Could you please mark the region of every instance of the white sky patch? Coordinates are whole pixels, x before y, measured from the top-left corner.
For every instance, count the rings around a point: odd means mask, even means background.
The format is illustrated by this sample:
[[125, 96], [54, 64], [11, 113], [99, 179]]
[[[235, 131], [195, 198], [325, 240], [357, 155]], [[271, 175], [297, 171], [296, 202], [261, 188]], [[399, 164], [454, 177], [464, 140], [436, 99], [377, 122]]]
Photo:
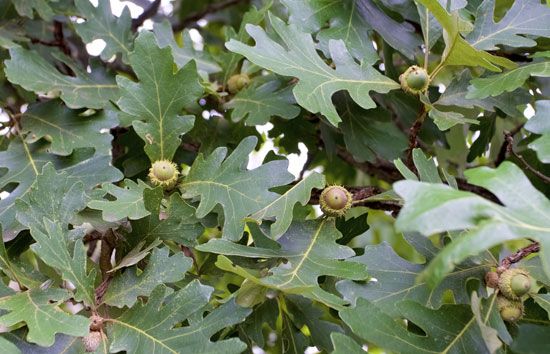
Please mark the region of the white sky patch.
[[193, 42], [193, 46], [195, 50], [202, 51], [204, 47], [203, 37], [201, 35], [197, 29], [193, 28], [189, 30], [189, 34], [191, 39]]
[[[139, 16], [145, 10], [139, 6], [131, 2], [127, 1], [114, 0], [110, 0], [112, 12], [115, 16], [119, 17], [121, 14], [125, 6], [129, 8], [130, 12], [132, 18], [135, 18]], [[93, 1], [90, 2], [95, 3], [97, 3], [97, 0]]]
[[151, 30], [153, 29], [153, 25], [154, 23], [151, 19], [146, 19], [141, 27], [141, 29], [147, 30]]
[[92, 56], [99, 56], [105, 48], [106, 46], [106, 42], [102, 39], [97, 39], [87, 44], [86, 45], [86, 49], [88, 53]]
[[527, 104], [527, 106], [524, 111], [523, 113], [526, 118], [528, 119], [532, 118], [535, 114], [535, 111], [532, 105], [531, 104]]

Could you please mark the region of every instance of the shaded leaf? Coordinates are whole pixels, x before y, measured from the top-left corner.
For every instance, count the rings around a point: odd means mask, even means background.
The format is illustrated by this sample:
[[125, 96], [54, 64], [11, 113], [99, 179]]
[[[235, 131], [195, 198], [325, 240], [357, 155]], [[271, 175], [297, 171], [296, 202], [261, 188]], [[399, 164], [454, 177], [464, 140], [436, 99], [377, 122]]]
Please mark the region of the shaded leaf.
[[292, 86], [280, 88], [281, 84], [278, 80], [274, 80], [256, 85], [252, 85], [245, 88], [240, 91], [228, 102], [224, 104], [224, 108], [232, 110], [231, 117], [231, 121], [238, 122], [246, 118], [245, 125], [261, 125], [267, 123], [272, 116], [276, 116], [287, 119], [295, 118], [300, 112], [300, 108], [294, 104], [295, 102], [292, 92]]
[[110, 0], [99, 0], [96, 8], [87, 0], [76, 0], [75, 4], [79, 12], [79, 16], [87, 20], [84, 22], [75, 24], [75, 30], [85, 43], [89, 43], [97, 39], [102, 39], [107, 44], [101, 53], [102, 60], [108, 60], [121, 52], [123, 61], [127, 62], [129, 53], [132, 47], [133, 35], [131, 29], [132, 18], [128, 7], [124, 7], [120, 16], [116, 17], [112, 14]]
[[449, 111], [445, 112], [435, 108], [433, 108], [429, 111], [429, 115], [434, 121], [434, 122], [440, 130], [445, 131], [458, 124], [468, 124], [466, 123], [474, 124], [478, 124], [478, 121], [475, 119], [471, 119], [467, 118], [461, 113]]
[[356, 307], [340, 311], [340, 316], [356, 335], [367, 341], [392, 351], [406, 353], [462, 353], [466, 347], [470, 351], [478, 353], [491, 353], [481, 335], [481, 330], [474, 316], [467, 305], [444, 305], [438, 310], [428, 309], [417, 303], [410, 301], [403, 301], [395, 304], [398, 318], [404, 318], [413, 323], [424, 331], [427, 335], [419, 335], [410, 331], [404, 326], [399, 324], [399, 320], [393, 316], [389, 315], [372, 303], [360, 298]]
[[550, 334], [550, 330], [548, 326], [539, 325], [526, 323], [527, 324], [520, 324], [518, 330], [518, 334], [511, 347], [514, 352], [528, 354], [535, 354], [550, 352], [550, 341], [548, 341], [548, 337]]
[[179, 46], [174, 38], [171, 25], [169, 21], [165, 20], [159, 23], [154, 23], [153, 27], [153, 31], [156, 37], [159, 47], [162, 48], [169, 46], [172, 50], [172, 54], [177, 65], [180, 68], [184, 67], [189, 61], [194, 60], [199, 71], [203, 71], [209, 74], [220, 72], [223, 69], [211, 58], [209, 54], [203, 51], [195, 50], [188, 29], [184, 29], [182, 34], [183, 40], [183, 47]]
[[21, 124], [24, 132], [29, 133], [26, 140], [31, 144], [46, 136], [51, 137], [51, 145], [49, 149], [52, 153], [59, 155], [68, 155], [72, 153], [75, 148], [88, 147], [93, 147], [98, 154], [107, 155], [110, 153], [112, 136], [108, 130], [118, 124], [114, 111], [103, 111], [90, 115], [82, 116], [80, 112], [69, 109], [56, 100], [52, 100], [45, 102], [30, 106], [28, 110], [22, 115]]
[[40, 17], [41, 17], [45, 20], [50, 20], [53, 18], [54, 14], [53, 10], [48, 3], [48, 0], [17, 0], [12, 2], [16, 10], [21, 16], [25, 16], [29, 18], [34, 18], [34, 11], [36, 11]]
[[422, 42], [420, 37], [417, 35], [413, 26], [405, 21], [399, 22], [389, 16], [379, 7], [375, 1], [369, 0], [358, 0], [357, 3], [357, 10], [365, 21], [370, 24], [377, 33], [392, 47], [399, 51], [410, 59], [413, 59], [416, 51], [418, 51]]
[[258, 138], [251, 136], [242, 140], [232, 154], [226, 158], [227, 148], [223, 147], [217, 149], [206, 159], [201, 153], [195, 160], [188, 175], [179, 186], [185, 199], [197, 196], [201, 198], [196, 214], [199, 219], [205, 217], [217, 204], [221, 204], [224, 210], [224, 224], [223, 228], [224, 238], [231, 240], [237, 240], [241, 238], [244, 227], [244, 218], [249, 215], [263, 208], [273, 201], [279, 198], [278, 194], [269, 191], [270, 188], [286, 184], [293, 180], [293, 176], [287, 172], [288, 161], [284, 160], [271, 161], [253, 170], [246, 170], [246, 164], [248, 160], [248, 156], [256, 144]]
[[[283, 0], [283, 2], [290, 12], [289, 22], [295, 25], [307, 33], [313, 33], [318, 32], [316, 38], [319, 42], [321, 48], [325, 54], [329, 54], [329, 41], [342, 39], [352, 55], [356, 58], [361, 60], [365, 59], [370, 61], [377, 56], [369, 36], [371, 29], [368, 23], [360, 14], [358, 8], [359, 5], [357, 1], [349, 0], [313, 0], [301, 1]], [[404, 55], [410, 55], [409, 51]]]
[[293, 210], [296, 203], [301, 203], [301, 205], [306, 205], [310, 198], [312, 189], [316, 188], [321, 189], [325, 187], [325, 177], [315, 171], [301, 180], [284, 193], [260, 210], [251, 215], [251, 217], [261, 223], [263, 219], [274, 217], [277, 221], [271, 225], [271, 237], [277, 239], [286, 232], [292, 221], [293, 217]]
[[10, 60], [5, 61], [5, 74], [9, 81], [31, 91], [38, 93], [46, 93], [52, 91], [59, 91], [61, 99], [66, 103], [69, 108], [89, 108], [100, 109], [108, 105], [110, 100], [116, 100], [119, 96], [119, 89], [113, 79], [101, 73], [92, 75], [70, 63], [66, 57], [56, 56], [60, 60], [70, 66], [76, 76], [63, 75], [55, 67], [34, 51], [21, 48], [10, 48]]
[[542, 163], [550, 163], [550, 100], [540, 100], [535, 103], [536, 113], [525, 125], [525, 129], [537, 134], [543, 135], [532, 142], [527, 146], [537, 152], [537, 156]]
[[8, 296], [4, 296], [0, 298], [0, 308], [10, 312], [0, 317], [0, 324], [7, 326], [11, 326], [23, 321], [28, 328], [27, 341], [38, 344], [42, 346], [48, 346], [53, 345], [56, 333], [62, 333], [74, 336], [83, 336], [87, 334], [89, 330], [89, 319], [78, 315], [72, 315], [60, 309], [59, 305], [70, 298], [72, 296], [69, 291], [62, 289], [34, 289]]
[[[299, 81], [294, 88], [293, 92], [297, 102], [303, 107], [313, 113], [321, 113], [334, 125], [341, 121], [331, 100], [332, 95], [336, 92], [342, 90], [347, 90], [355, 101], [365, 109], [376, 107], [369, 95], [370, 91], [386, 93], [393, 89], [400, 88], [398, 84], [378, 72], [367, 64], [357, 65], [346, 49], [342, 41], [329, 41], [329, 49], [332, 60], [336, 65], [336, 69], [332, 69], [317, 54], [314, 43], [310, 35], [302, 32], [294, 25], [287, 25], [277, 17], [270, 15], [270, 20], [276, 32], [283, 41], [287, 49], [267, 36], [264, 30], [257, 26], [247, 25], [246, 30], [256, 40], [256, 45], [252, 47], [233, 39], [225, 45], [230, 50], [245, 56], [254, 63], [281, 75], [298, 77]], [[264, 54], [269, 52], [269, 57]]]
[[192, 316], [201, 315], [207, 304], [213, 289], [202, 285], [198, 281], [194, 281], [163, 301], [167, 289], [163, 286], [159, 286], [153, 291], [146, 304], [140, 303], [125, 312], [118, 318], [111, 320], [112, 340], [110, 348], [112, 352], [126, 351], [128, 353], [170, 353], [174, 354], [186, 352], [193, 353], [241, 353], [247, 346], [236, 338], [232, 338], [213, 342], [209, 340], [215, 333], [226, 327], [243, 321], [251, 310], [239, 307], [232, 299], [211, 312], [205, 317], [193, 322], [186, 326], [173, 328], [177, 324]]
[[365, 352], [361, 346], [349, 337], [341, 333], [336, 332], [330, 335], [333, 345], [334, 349], [331, 354], [364, 354]]
[[[365, 283], [357, 283], [347, 280], [343, 280], [337, 283], [337, 290], [343, 295], [345, 299], [353, 303], [362, 298], [368, 300], [388, 314], [395, 315], [397, 310], [393, 304], [403, 300], [411, 300], [430, 308], [437, 309], [443, 304], [446, 293], [452, 293], [455, 302], [461, 304], [468, 304], [470, 300], [470, 294], [467, 289], [467, 282], [472, 279], [482, 279], [491, 266], [497, 263], [496, 260], [486, 257], [481, 264], [475, 260], [468, 260], [459, 265], [442, 280], [438, 286], [432, 288], [425, 280], [416, 281], [418, 277], [432, 259], [437, 255], [440, 250], [432, 245], [431, 241], [418, 234], [406, 234], [406, 238], [415, 246], [422, 245], [416, 249], [426, 258], [426, 264], [415, 264], [407, 261], [395, 253], [392, 247], [385, 242], [378, 245], [367, 245], [363, 255], [352, 258], [351, 261], [363, 263], [367, 268], [370, 276], [375, 279]], [[481, 290], [482, 286], [477, 287]]]
[[[63, 279], [70, 281], [77, 289], [75, 300], [84, 302], [90, 306], [94, 306], [94, 291], [95, 271], [87, 272], [86, 249], [81, 240], [86, 230], [80, 229], [69, 230], [67, 226], [76, 213], [85, 207], [87, 198], [84, 191], [82, 182], [73, 180], [66, 172], [57, 173], [52, 164], [47, 164], [43, 169], [28, 193], [22, 198], [16, 201], [18, 221], [30, 229], [31, 234], [37, 242], [30, 247], [46, 264], [57, 269], [62, 275]], [[73, 247], [71, 240], [77, 239]]]
[[537, 44], [534, 40], [523, 35], [532, 35], [536, 37], [550, 37], [550, 28], [547, 23], [550, 23], [550, 8], [536, 0], [517, 0], [513, 2], [511, 7], [501, 19], [496, 23], [494, 22], [493, 15], [495, 11], [496, 0], [488, 0], [482, 2], [477, 9], [476, 18], [473, 31], [465, 38], [474, 48], [485, 50], [498, 50], [497, 45], [505, 45], [511, 47], [532, 47]]
[[15, 220], [15, 200], [25, 195], [46, 163], [52, 162], [57, 169], [67, 172], [73, 181], [81, 181], [86, 192], [102, 182], [113, 182], [119, 180], [122, 176], [121, 172], [110, 165], [111, 156], [93, 156], [83, 151], [75, 152], [69, 157], [58, 157], [44, 152], [44, 145], [41, 141], [28, 146], [19, 139], [11, 141], [6, 151], [0, 151], [0, 168], [7, 168], [7, 172], [0, 177], [0, 186], [3, 190], [11, 185], [16, 185], [7, 198], [0, 200], [0, 221], [4, 228], [4, 238], [10, 241], [23, 227]]
[[159, 249], [155, 247], [145, 269], [140, 275], [137, 266], [126, 270], [121, 275], [117, 276], [112, 280], [102, 301], [108, 305], [120, 307], [126, 306], [131, 307], [135, 304], [139, 296], [149, 296], [155, 287], [159, 284], [177, 282], [183, 278], [192, 265], [192, 259], [180, 253], [170, 256], [168, 248]]
[[392, 121], [389, 112], [380, 108], [373, 109], [365, 111], [355, 104], [347, 98], [342, 102], [342, 107], [340, 113], [342, 118], [342, 122], [339, 126], [342, 131], [345, 143], [347, 148], [353, 155], [356, 160], [360, 162], [367, 161], [372, 161], [379, 157], [385, 159], [391, 160], [398, 157], [407, 148], [407, 140], [405, 136], [396, 126]]

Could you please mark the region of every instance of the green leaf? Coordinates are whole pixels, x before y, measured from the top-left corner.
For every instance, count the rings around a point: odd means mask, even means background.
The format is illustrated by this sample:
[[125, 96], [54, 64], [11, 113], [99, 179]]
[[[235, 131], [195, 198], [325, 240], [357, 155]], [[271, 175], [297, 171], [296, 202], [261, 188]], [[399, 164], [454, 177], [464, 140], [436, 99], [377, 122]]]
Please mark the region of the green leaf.
[[201, 251], [240, 257], [268, 259], [285, 258], [288, 262], [270, 269], [268, 276], [259, 278], [251, 274], [245, 269], [233, 264], [227, 257], [219, 256], [216, 265], [223, 270], [236, 273], [264, 286], [290, 293], [298, 293], [331, 306], [338, 307], [346, 303], [341, 298], [320, 288], [318, 282], [319, 277], [325, 275], [355, 280], [362, 280], [367, 278], [366, 267], [362, 264], [346, 260], [354, 255], [354, 251], [349, 247], [337, 244], [335, 241], [341, 237], [341, 233], [335, 227], [334, 220], [324, 220], [293, 223], [284, 235], [276, 241], [281, 245], [281, 249], [270, 249], [240, 245], [226, 240], [214, 239], [195, 248]]
[[260, 210], [250, 216], [260, 223], [264, 219], [274, 217], [277, 221], [271, 225], [271, 237], [276, 240], [287, 231], [292, 221], [294, 205], [299, 202], [302, 205], [306, 205], [310, 198], [312, 188], [323, 189], [326, 183], [324, 176], [316, 172], [314, 172], [301, 180], [286, 192]]
[[521, 239], [528, 237], [540, 242], [541, 246], [540, 254], [546, 274], [550, 274], [550, 258], [547, 254], [550, 250], [549, 238], [550, 232], [550, 201], [540, 192], [534, 188], [519, 167], [510, 162], [504, 162], [496, 170], [484, 167], [469, 170], [465, 172], [469, 183], [483, 187], [495, 194], [504, 205], [500, 205], [472, 193], [456, 190], [445, 185], [410, 181], [402, 181], [394, 184], [394, 189], [405, 201], [405, 207], [401, 210], [396, 226], [403, 231], [418, 231], [425, 235], [454, 230], [468, 230], [456, 238], [438, 254], [422, 274], [419, 280], [425, 280], [433, 286], [437, 285], [456, 265], [469, 257], [506, 241]]
[[194, 116], [179, 116], [184, 107], [193, 103], [199, 98], [203, 91], [199, 83], [195, 63], [191, 62], [174, 73], [174, 63], [170, 48], [159, 48], [153, 34], [149, 32], [141, 32], [135, 43], [135, 49], [129, 56], [130, 63], [140, 81], [136, 83], [122, 76], [117, 76], [117, 82], [121, 89], [121, 97], [117, 104], [124, 113], [120, 118], [123, 125], [127, 125], [131, 123], [139, 136], [146, 142], [145, 151], [152, 162], [164, 159], [171, 160], [176, 150], [181, 143], [180, 136], [193, 128]]
[[410, 59], [414, 58], [415, 52], [418, 52], [421, 44], [421, 38], [416, 32], [413, 26], [405, 21], [397, 21], [394, 16], [390, 16], [383, 11], [378, 2], [371, 0], [350, 1], [357, 4], [357, 10], [365, 21], [372, 26], [375, 31], [391, 46]]
[[80, 115], [83, 113], [66, 108], [60, 101], [55, 100], [51, 100], [46, 102], [33, 105], [24, 113], [21, 120], [22, 132], [28, 133], [26, 142], [33, 143], [46, 136], [52, 139], [49, 151], [57, 155], [68, 155], [72, 153], [75, 148], [86, 147], [93, 147], [98, 154], [103, 155], [108, 155], [111, 149], [111, 141], [113, 137], [109, 133], [109, 129], [117, 125], [116, 114], [112, 111], [103, 111], [90, 115]]
[[132, 222], [132, 231], [128, 238], [132, 240], [144, 240], [150, 242], [156, 239], [160, 239], [164, 241], [172, 241], [189, 246], [195, 246], [197, 237], [201, 235], [204, 229], [197, 218], [195, 217], [196, 209], [185, 202], [179, 194], [175, 193], [170, 196], [168, 208], [166, 212], [160, 212], [160, 202], [153, 201], [147, 196], [151, 190], [144, 190], [144, 201], [145, 207], [152, 215]]
[[56, 0], [47, 1], [49, 0], [17, 0], [11, 2], [15, 7], [16, 11], [21, 15], [33, 19], [34, 17], [34, 11], [36, 11], [40, 17], [47, 21], [52, 19], [54, 15], [53, 10], [47, 2], [53, 2]]
[[119, 90], [114, 80], [99, 70], [92, 75], [77, 67], [65, 57], [55, 55], [56, 59], [60, 60], [69, 66], [75, 74], [75, 77], [64, 75], [35, 51], [19, 48], [11, 48], [10, 53], [11, 60], [5, 61], [5, 74], [9, 81], [31, 91], [38, 93], [46, 93], [52, 91], [59, 91], [61, 99], [66, 103], [69, 108], [86, 108], [101, 109], [108, 105], [110, 100], [116, 100], [119, 96]]
[[[264, 20], [266, 12], [272, 4], [268, 3], [262, 9], [258, 11], [255, 6], [251, 6], [250, 10], [246, 12], [243, 16], [238, 33], [235, 32], [233, 28], [229, 28], [226, 33], [226, 39], [234, 39], [240, 42], [247, 43], [250, 38], [246, 30], [246, 25], [259, 25]], [[240, 62], [243, 58], [242, 55], [232, 52], [225, 52], [220, 55], [220, 62], [224, 68], [223, 79], [222, 81], [225, 86], [232, 75], [236, 73]]]
[[[30, 289], [39, 287], [46, 279], [46, 277], [32, 268], [29, 264], [9, 254], [5, 244], [2, 240], [0, 243], [0, 268], [9, 279], [17, 282], [20, 287], [22, 286]], [[2, 235], [2, 228], [0, 224], [0, 238]]]
[[101, 54], [102, 60], [108, 60], [121, 52], [123, 61], [127, 63], [128, 55], [132, 47], [133, 35], [131, 29], [132, 20], [129, 9], [126, 5], [119, 17], [114, 17], [109, 0], [99, 0], [96, 8], [87, 0], [76, 0], [75, 4], [79, 12], [80, 17], [85, 19], [85, 22], [75, 24], [75, 30], [85, 43], [89, 43], [97, 39], [102, 39], [107, 44]]
[[549, 331], [547, 326], [526, 323], [518, 325], [518, 334], [511, 347], [514, 352], [530, 354], [545, 353], [550, 351], [550, 342], [548, 341]]
[[185, 277], [185, 273], [191, 268], [193, 261], [180, 252], [169, 257], [169, 248], [163, 248], [161, 249], [155, 248], [152, 253], [147, 266], [143, 272], [139, 274], [137, 266], [126, 270], [120, 275], [115, 277], [110, 284], [102, 302], [112, 306], [122, 307], [124, 306], [131, 307], [136, 303], [138, 296], [149, 296], [155, 287], [160, 284], [177, 282]]
[[127, 218], [135, 220], [148, 216], [151, 213], [145, 209], [143, 198], [144, 190], [151, 188], [139, 179], [137, 183], [132, 180], [125, 179], [122, 188], [110, 183], [104, 183], [102, 187], [103, 192], [116, 198], [115, 200], [107, 200], [103, 199], [97, 200], [93, 200], [88, 203], [88, 207], [102, 211], [102, 216], [104, 220], [113, 222]]
[[550, 294], [533, 294], [535, 295], [531, 295], [531, 296], [539, 306], [541, 306], [548, 314], [550, 317]]
[[532, 47], [536, 45], [536, 40], [521, 35], [531, 35], [535, 37], [550, 37], [550, 28], [547, 23], [550, 23], [550, 9], [546, 4], [542, 4], [535, 0], [517, 0], [512, 3], [512, 7], [506, 13], [496, 24], [493, 19], [496, 4], [496, 0], [489, 0], [482, 2], [477, 9], [476, 18], [474, 25], [474, 30], [465, 38], [474, 48], [485, 50], [498, 50], [497, 45], [504, 45], [510, 47]]
[[489, 76], [484, 78], [478, 78], [471, 81], [472, 86], [468, 88], [468, 94], [466, 95], [466, 99], [480, 99], [492, 96], [497, 96], [505, 92], [511, 92], [522, 86], [527, 79], [531, 76], [540, 77], [550, 77], [550, 61], [543, 61], [524, 65], [501, 74]]
[[364, 354], [365, 352], [361, 346], [349, 337], [341, 333], [336, 332], [331, 334], [330, 337], [332, 341], [334, 349], [331, 354]]
[[419, 335], [410, 331], [404, 326], [400, 324], [398, 319], [386, 313], [374, 304], [363, 299], [359, 299], [356, 307], [340, 311], [340, 316], [356, 335], [389, 351], [414, 354], [427, 353], [462, 353], [466, 347], [468, 351], [479, 353], [491, 353], [482, 337], [481, 330], [475, 317], [467, 305], [444, 305], [437, 310], [428, 309], [417, 303], [410, 301], [403, 301], [395, 304], [399, 319], [404, 318], [421, 328], [427, 334]]
[[436, 108], [432, 108], [429, 112], [429, 117], [433, 119], [438, 128], [442, 131], [445, 131], [458, 124], [468, 124], [466, 123], [475, 124], [480, 124], [476, 119], [471, 119], [467, 118], [461, 113], [449, 111], [447, 112], [442, 111]]
[[294, 25], [287, 25], [280, 19], [270, 14], [269, 17], [275, 31], [283, 41], [288, 50], [280, 44], [269, 38], [263, 29], [257, 26], [247, 25], [247, 32], [256, 40], [256, 45], [252, 47], [233, 39], [225, 45], [230, 50], [245, 56], [254, 63], [281, 75], [298, 77], [299, 81], [293, 90], [297, 102], [303, 107], [313, 113], [322, 113], [334, 126], [341, 120], [331, 100], [333, 94], [338, 91], [347, 90], [355, 101], [365, 109], [374, 108], [376, 105], [369, 95], [371, 91], [386, 93], [393, 89], [400, 88], [398, 84], [378, 72], [367, 64], [357, 65], [346, 49], [344, 42], [331, 40], [328, 44], [332, 59], [337, 66], [334, 70], [322, 60], [316, 52], [315, 45], [310, 35], [302, 32]]
[[537, 156], [542, 163], [550, 163], [550, 100], [540, 100], [535, 103], [536, 114], [525, 124], [525, 129], [537, 134], [543, 135], [532, 142], [527, 146], [537, 152]]
[[[174, 354], [187, 352], [192, 353], [241, 353], [246, 349], [246, 345], [236, 338], [224, 339], [219, 339], [215, 342], [210, 341], [211, 337], [223, 328], [243, 321], [252, 310], [239, 307], [232, 299], [209, 313], [206, 317], [202, 318], [202, 313], [207, 305], [213, 289], [202, 285], [195, 280], [165, 300], [166, 287], [160, 285], [153, 291], [146, 304], [139, 303], [124, 313], [119, 318], [111, 319], [112, 340], [110, 350], [114, 352], [125, 351], [130, 354], [137, 353], [149, 353], [153, 354], [166, 353]], [[187, 318], [200, 315], [199, 319], [186, 326], [173, 327]]]
[[2, 353], [13, 354], [21, 354], [21, 350], [16, 346], [4, 337], [0, 337], [0, 350]]
[[[52, 164], [47, 164], [27, 194], [16, 202], [18, 221], [30, 229], [31, 234], [37, 242], [30, 247], [46, 264], [57, 269], [62, 275], [63, 279], [67, 280], [74, 284], [77, 289], [75, 300], [84, 302], [90, 306], [94, 305], [94, 291], [95, 271], [87, 272], [86, 265], [86, 249], [81, 240], [86, 230], [80, 229], [68, 230], [68, 224], [77, 212], [85, 208], [87, 198], [81, 182], [70, 178], [66, 172], [57, 174]], [[70, 247], [72, 239], [77, 239], [73, 247]], [[73, 248], [72, 256], [69, 248]]]
[[[518, 110], [517, 106], [521, 105], [525, 102], [529, 100], [528, 93], [524, 90], [516, 90], [510, 93], [505, 93], [496, 97], [488, 97], [477, 99], [467, 98], [469, 84], [472, 78], [470, 71], [466, 69], [459, 74], [457, 79], [453, 80], [443, 93], [434, 104], [436, 107], [445, 106], [452, 106], [454, 109], [478, 107], [487, 111], [495, 112], [495, 106], [507, 114], [515, 117], [520, 116], [524, 113]], [[443, 110], [450, 110], [448, 108]]]
[[111, 273], [123, 268], [129, 267], [135, 265], [149, 255], [153, 249], [160, 245], [162, 241], [157, 239], [147, 246], [148, 247], [142, 248], [145, 244], [145, 240], [140, 241], [137, 246], [128, 252], [118, 263], [118, 264], [109, 270], [108, 273]]
[[[289, 22], [295, 25], [307, 33], [313, 33], [318, 32], [317, 39], [323, 52], [329, 53], [329, 40], [335, 40], [342, 39], [352, 55], [360, 60], [364, 59], [371, 60], [377, 56], [369, 36], [371, 28], [367, 22], [361, 16], [358, 10], [358, 2], [351, 0], [315, 0], [301, 1], [283, 0], [283, 2], [290, 12]], [[409, 56], [412, 51], [414, 44], [410, 45], [407, 42], [407, 48], [411, 50], [403, 54]]]
[[481, 66], [492, 71], [501, 71], [499, 66], [507, 68], [514, 68], [517, 64], [505, 58], [492, 55], [484, 51], [472, 47], [460, 34], [458, 17], [450, 14], [443, 8], [437, 0], [418, 0], [416, 1], [426, 7], [434, 16], [444, 29], [445, 51], [444, 51], [441, 65], [455, 66], [458, 65], [472, 66], [474, 67]]
[[221, 204], [224, 210], [224, 221], [223, 232], [224, 238], [231, 240], [237, 240], [241, 238], [244, 227], [244, 218], [253, 213], [265, 207], [278, 198], [278, 194], [269, 191], [270, 188], [286, 184], [293, 180], [293, 176], [287, 172], [288, 161], [284, 160], [271, 161], [253, 170], [246, 170], [246, 162], [257, 141], [257, 137], [251, 136], [242, 140], [230, 156], [226, 158], [227, 148], [223, 147], [217, 149], [206, 159], [201, 153], [195, 160], [188, 175], [179, 186], [185, 199], [197, 196], [202, 196], [196, 214], [199, 219], [205, 217], [217, 204]]
[[373, 109], [366, 111], [362, 109], [347, 97], [342, 103], [341, 115], [343, 121], [339, 126], [342, 131], [345, 144], [349, 152], [351, 152], [355, 159], [360, 162], [367, 161], [372, 161], [379, 157], [385, 159], [391, 160], [398, 157], [407, 148], [407, 140], [405, 136], [395, 125], [392, 121], [389, 112], [380, 108]]
[[[349, 260], [364, 264], [368, 270], [371, 277], [375, 279], [365, 283], [357, 283], [347, 280], [343, 280], [337, 283], [336, 289], [343, 295], [345, 299], [353, 303], [362, 298], [368, 300], [388, 314], [397, 315], [394, 304], [403, 300], [411, 300], [430, 308], [437, 309], [443, 304], [447, 293], [451, 293], [455, 302], [459, 304], [466, 304], [470, 302], [470, 293], [466, 290], [468, 281], [472, 279], [483, 279], [485, 274], [497, 261], [488, 254], [481, 261], [473, 259], [463, 262], [447, 275], [437, 287], [431, 288], [425, 279], [417, 282], [418, 277], [440, 250], [432, 245], [431, 241], [416, 233], [405, 235], [407, 240], [426, 258], [426, 264], [415, 264], [407, 261], [398, 255], [388, 243], [384, 242], [378, 245], [370, 245], [366, 246], [364, 254]], [[478, 286], [480, 291], [482, 286]]]
[[194, 60], [199, 71], [203, 71], [208, 74], [216, 73], [222, 70], [220, 66], [213, 60], [207, 52], [194, 50], [193, 43], [187, 28], [182, 32], [183, 47], [180, 47], [174, 38], [174, 34], [170, 23], [167, 19], [159, 23], [154, 23], [153, 30], [160, 49], [168, 46], [171, 48], [173, 57], [179, 69], [180, 68], [184, 67], [189, 61]]
[[4, 296], [0, 298], [0, 308], [10, 312], [0, 317], [0, 324], [7, 326], [11, 326], [23, 321], [28, 328], [27, 341], [48, 347], [47, 346], [53, 345], [56, 333], [63, 333], [75, 336], [83, 336], [88, 334], [90, 321], [86, 318], [82, 316], [70, 314], [60, 309], [59, 305], [70, 299], [72, 295], [69, 291], [62, 289], [34, 289], [8, 296]]
[[52, 162], [57, 169], [67, 172], [72, 180], [82, 182], [86, 191], [90, 190], [98, 184], [105, 182], [113, 182], [122, 178], [122, 173], [110, 165], [111, 156], [92, 156], [88, 153], [75, 151], [70, 157], [59, 157], [43, 152], [46, 147], [44, 143], [40, 142], [29, 145], [18, 139], [11, 141], [6, 151], [0, 151], [0, 168], [7, 168], [7, 172], [0, 177], [0, 188], [4, 189], [11, 184], [17, 184], [16, 188], [12, 190], [7, 198], [0, 200], [0, 221], [4, 228], [4, 236], [6, 240], [12, 239], [23, 227], [15, 220], [15, 200], [25, 195], [46, 163]]
[[293, 87], [280, 88], [281, 84], [278, 80], [273, 80], [257, 85], [251, 85], [238, 92], [230, 101], [224, 104], [224, 109], [232, 109], [231, 121], [238, 122], [246, 118], [245, 124], [250, 126], [266, 124], [273, 115], [287, 119], [295, 118], [300, 112], [300, 108], [294, 105], [295, 101], [291, 91]]

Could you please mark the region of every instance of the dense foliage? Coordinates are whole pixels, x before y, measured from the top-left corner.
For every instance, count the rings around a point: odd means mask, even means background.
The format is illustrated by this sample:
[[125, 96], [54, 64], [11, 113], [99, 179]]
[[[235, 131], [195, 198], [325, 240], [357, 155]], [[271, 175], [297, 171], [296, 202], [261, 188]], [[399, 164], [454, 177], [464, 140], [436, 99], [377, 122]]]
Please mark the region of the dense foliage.
[[550, 353], [550, 27], [550, 3], [539, 0], [241, 0], [168, 1], [150, 0], [0, 0], [0, 233], [0, 353], [305, 353], [512, 353]]

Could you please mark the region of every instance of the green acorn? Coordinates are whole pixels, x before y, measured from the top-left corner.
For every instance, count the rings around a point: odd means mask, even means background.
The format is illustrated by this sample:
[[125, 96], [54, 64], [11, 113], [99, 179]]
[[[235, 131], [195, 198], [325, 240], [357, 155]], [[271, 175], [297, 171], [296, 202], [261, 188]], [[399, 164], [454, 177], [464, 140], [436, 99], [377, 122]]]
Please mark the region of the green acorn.
[[531, 280], [527, 271], [523, 269], [514, 268], [512, 269], [508, 269], [501, 274], [499, 280], [498, 287], [502, 294], [508, 298], [514, 300], [518, 300], [524, 295], [528, 293], [531, 289]]
[[84, 345], [86, 353], [87, 352], [95, 352], [98, 348], [102, 340], [102, 335], [100, 331], [90, 331], [86, 336], [82, 337], [82, 341]]
[[239, 92], [239, 91], [250, 83], [250, 79], [248, 75], [246, 74], [237, 74], [230, 77], [227, 83], [227, 85], [229, 92], [234, 94], [235, 93]]
[[508, 322], [515, 322], [522, 318], [524, 309], [523, 303], [520, 301], [508, 299], [508, 298], [500, 294], [497, 297], [497, 305], [502, 319]]
[[158, 160], [153, 163], [148, 175], [152, 183], [156, 186], [161, 186], [167, 190], [172, 189], [177, 183], [179, 172], [176, 164], [168, 160]]
[[412, 93], [417, 94], [424, 91], [428, 88], [430, 80], [427, 71], [419, 66], [413, 65], [407, 69], [404, 73], [400, 75], [399, 79], [401, 86], [404, 91]]
[[321, 209], [325, 215], [335, 217], [340, 217], [345, 215], [345, 214], [350, 208], [352, 204], [352, 197], [351, 193], [341, 186], [334, 186], [330, 186], [324, 189], [319, 197]]

